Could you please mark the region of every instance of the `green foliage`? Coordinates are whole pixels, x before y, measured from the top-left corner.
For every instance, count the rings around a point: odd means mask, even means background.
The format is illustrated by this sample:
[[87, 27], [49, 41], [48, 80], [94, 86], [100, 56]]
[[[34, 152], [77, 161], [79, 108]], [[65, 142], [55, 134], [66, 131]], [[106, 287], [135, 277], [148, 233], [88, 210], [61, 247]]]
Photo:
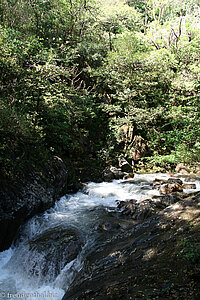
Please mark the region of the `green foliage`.
[[126, 148], [119, 138], [119, 130], [124, 124], [133, 128], [133, 134], [142, 136], [147, 146], [146, 160], [156, 165], [169, 164], [174, 165], [178, 162], [192, 162], [199, 161], [200, 130], [199, 91], [200, 79], [199, 75], [200, 33], [197, 2], [180, 0], [175, 4], [170, 1], [136, 1], [106, 0], [103, 4], [93, 0], [26, 1], [2, 0], [0, 10], [0, 84], [1, 118], [1, 138], [2, 142], [0, 159], [3, 172], [11, 176], [24, 169], [21, 158], [34, 166], [38, 157], [45, 158], [52, 153], [68, 160], [82, 160], [89, 156], [101, 161], [110, 161], [122, 154], [128, 157], [132, 141], [128, 141]]
[[[134, 6], [139, 12], [148, 13], [148, 28], [145, 34], [141, 33], [124, 31], [117, 35], [113, 43], [113, 50], [109, 52], [104, 65], [99, 71], [104, 88], [111, 98], [107, 97], [106, 109], [112, 117], [110, 119], [110, 127], [114, 137], [124, 119], [128, 120], [134, 128], [134, 133], [143, 136], [147, 142], [148, 148], [148, 154], [152, 156], [151, 160], [154, 164], [165, 163], [175, 164], [182, 161], [187, 162], [199, 161], [199, 135], [200, 131], [199, 116], [199, 93], [197, 87], [199, 87], [199, 73], [198, 69], [199, 55], [199, 46], [197, 41], [199, 34], [199, 24], [192, 6], [186, 6], [183, 0], [175, 8], [170, 1], [165, 1], [162, 6], [160, 1], [144, 1], [140, 3], [134, 2]], [[152, 16], [151, 18], [149, 9], [153, 4]]]
[[126, 3], [122, 0], [117, 0], [113, 1], [104, 1], [104, 3], [100, 2], [101, 7], [100, 11], [101, 11], [99, 19], [100, 19], [100, 23], [103, 27], [105, 31], [110, 32], [116, 34], [122, 33], [123, 31], [127, 29], [131, 31], [138, 30], [141, 25], [141, 18], [139, 13], [133, 8], [125, 4]]
[[1, 175], [1, 179], [11, 180], [15, 180], [19, 177], [23, 176], [31, 167], [36, 166], [40, 169], [48, 156], [47, 149], [45, 148], [38, 132], [32, 128], [23, 115], [20, 115], [11, 104], [7, 105], [1, 98], [0, 100], [0, 138], [1, 142], [0, 147], [0, 157]]
[[192, 263], [195, 263], [199, 262], [200, 258], [200, 251], [199, 244], [196, 242], [190, 242], [186, 240], [183, 240], [181, 245], [181, 249], [179, 254], [177, 255], [181, 257], [182, 257], [188, 261]]

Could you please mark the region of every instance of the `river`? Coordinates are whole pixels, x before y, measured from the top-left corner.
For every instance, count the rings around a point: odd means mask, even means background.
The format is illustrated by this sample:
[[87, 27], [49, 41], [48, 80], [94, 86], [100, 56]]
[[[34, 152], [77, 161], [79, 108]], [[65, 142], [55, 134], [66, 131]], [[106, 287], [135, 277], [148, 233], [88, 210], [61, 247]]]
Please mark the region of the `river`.
[[[116, 200], [124, 200], [135, 199], [139, 201], [160, 193], [155, 189], [151, 189], [150, 185], [155, 178], [164, 179], [170, 178], [165, 174], [136, 174], [134, 179], [126, 180], [114, 180], [111, 182], [96, 183], [90, 182], [80, 191], [75, 194], [66, 195], [56, 202], [54, 207], [41, 214], [34, 217], [21, 227], [14, 242], [8, 250], [0, 253], [0, 299], [49, 299], [61, 300], [77, 273], [82, 267], [86, 253], [96, 246], [98, 238], [98, 226], [102, 223], [105, 212], [116, 208], [117, 204]], [[194, 191], [200, 190], [200, 186], [199, 182], [195, 182], [198, 188]]]

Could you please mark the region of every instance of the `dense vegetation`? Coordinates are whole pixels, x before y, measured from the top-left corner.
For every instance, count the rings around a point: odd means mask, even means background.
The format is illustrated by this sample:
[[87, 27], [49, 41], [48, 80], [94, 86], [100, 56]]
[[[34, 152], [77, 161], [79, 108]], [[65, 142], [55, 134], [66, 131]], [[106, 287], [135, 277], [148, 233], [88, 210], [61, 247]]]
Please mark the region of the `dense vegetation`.
[[199, 105], [200, 93], [200, 2], [196, 0], [179, 0], [175, 2], [171, 0], [107, 0], [103, 1], [93, 0], [0, 0], [0, 165], [3, 179], [13, 179], [23, 174], [25, 169], [36, 166], [40, 168], [44, 161], [53, 154], [61, 157], [68, 165], [72, 165], [81, 172], [82, 168], [114, 162], [118, 156], [124, 156], [130, 161], [135, 159], [133, 154], [137, 136], [141, 137], [144, 145], [143, 161], [172, 167], [179, 162], [194, 162], [200, 159], [200, 143]]

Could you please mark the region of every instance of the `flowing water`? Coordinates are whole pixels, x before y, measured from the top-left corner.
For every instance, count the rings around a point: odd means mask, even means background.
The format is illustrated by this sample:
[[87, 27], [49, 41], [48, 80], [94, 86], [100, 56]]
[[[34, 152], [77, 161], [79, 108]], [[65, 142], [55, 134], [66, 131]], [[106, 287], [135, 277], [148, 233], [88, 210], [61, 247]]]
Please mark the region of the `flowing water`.
[[[73, 195], [66, 195], [56, 202], [55, 207], [42, 214], [35, 216], [20, 228], [17, 238], [11, 247], [7, 250], [0, 253], [0, 299], [52, 299], [61, 300], [66, 290], [74, 278], [77, 272], [81, 270], [85, 254], [93, 248], [97, 242], [98, 234], [97, 228], [103, 219], [105, 211], [114, 209], [117, 205], [116, 200], [122, 200], [135, 199], [139, 201], [160, 193], [156, 190], [151, 190], [150, 185], [155, 178], [166, 179], [170, 176], [163, 174], [138, 174], [131, 180], [115, 180], [111, 182], [95, 183], [89, 182], [84, 189]], [[198, 190], [200, 190], [200, 186], [199, 182], [195, 182]]]

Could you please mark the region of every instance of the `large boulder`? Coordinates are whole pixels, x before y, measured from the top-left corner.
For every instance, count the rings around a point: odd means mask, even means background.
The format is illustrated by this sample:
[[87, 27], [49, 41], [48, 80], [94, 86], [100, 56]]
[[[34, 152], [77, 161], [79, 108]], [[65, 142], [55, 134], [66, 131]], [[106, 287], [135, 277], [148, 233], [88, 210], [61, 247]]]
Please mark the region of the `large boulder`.
[[131, 173], [133, 172], [133, 168], [132, 167], [125, 158], [120, 158], [118, 159], [119, 163], [119, 166], [123, 173], [124, 172]]
[[103, 179], [106, 181], [110, 181], [114, 179], [121, 179], [128, 173], [122, 172], [122, 170], [113, 166], [109, 166], [111, 167], [108, 167], [104, 170], [103, 175]]
[[173, 192], [182, 192], [183, 190], [182, 184], [181, 186], [179, 183], [172, 183], [170, 184], [165, 184], [160, 186], [159, 190], [160, 194], [171, 194]]
[[45, 281], [55, 279], [60, 273], [66, 264], [74, 260], [78, 255], [81, 250], [84, 240], [83, 238], [77, 229], [72, 227], [67, 228], [53, 227], [33, 237], [33, 239], [29, 240], [24, 244], [20, 244], [16, 250], [9, 263], [12, 267], [13, 261], [19, 265], [19, 270], [17, 271], [33, 276], [36, 280], [39, 279], [41, 283], [45, 280]]
[[65, 166], [61, 159], [57, 157], [53, 157], [52, 160], [47, 162], [44, 168], [44, 173], [33, 171], [23, 181], [11, 186], [4, 185], [0, 191], [0, 226], [1, 230], [0, 243], [0, 251], [7, 249], [11, 244], [16, 233], [20, 225], [24, 223], [28, 219], [36, 214], [44, 211], [54, 205], [55, 201], [62, 193], [66, 192], [67, 186], [67, 171]]
[[103, 179], [106, 181], [110, 181], [114, 179], [114, 175], [113, 172], [111, 172], [110, 168], [106, 168], [103, 173]]
[[171, 194], [173, 192], [182, 192], [183, 190], [183, 181], [178, 178], [170, 178], [167, 180], [158, 179], [156, 178], [153, 182], [153, 187], [157, 188], [159, 190], [160, 194]]
[[196, 184], [184, 184], [183, 187], [183, 189], [196, 189]]

